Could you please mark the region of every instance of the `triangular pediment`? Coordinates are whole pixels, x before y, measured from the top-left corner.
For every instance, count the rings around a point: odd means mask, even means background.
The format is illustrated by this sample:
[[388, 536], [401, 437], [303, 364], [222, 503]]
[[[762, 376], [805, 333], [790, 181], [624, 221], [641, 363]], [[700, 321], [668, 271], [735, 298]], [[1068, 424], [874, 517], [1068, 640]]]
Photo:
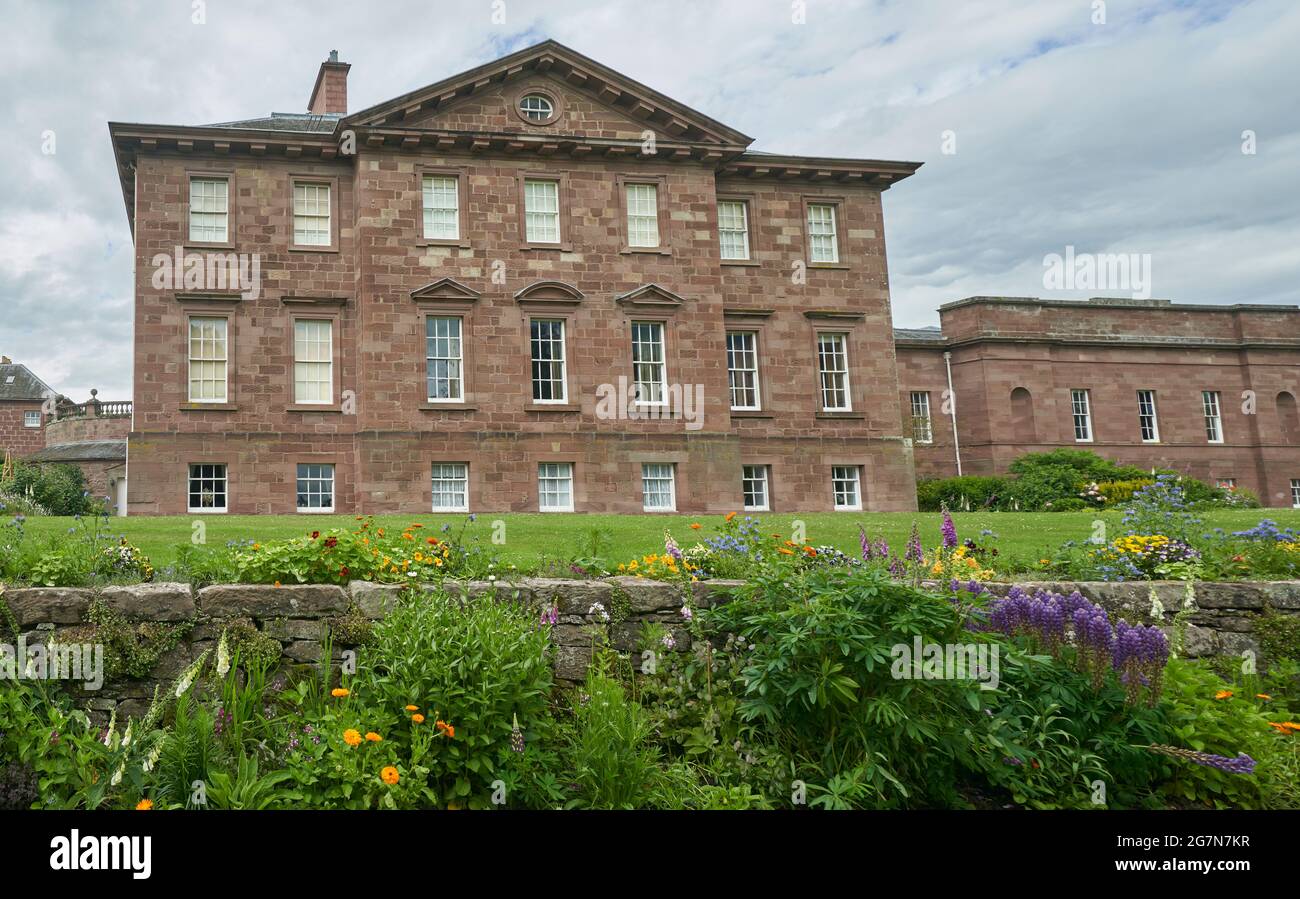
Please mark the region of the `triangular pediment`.
[[[648, 129], [664, 140], [739, 148], [753, 143], [750, 137], [554, 41], [549, 40], [484, 65], [348, 116], [343, 126], [401, 127], [418, 130], [507, 131], [636, 139]], [[517, 115], [513, 104], [521, 92], [531, 87], [555, 93], [560, 109], [555, 121], [545, 125], [531, 124]]]
[[479, 292], [449, 277], [445, 277], [412, 291], [410, 295], [412, 300], [449, 300], [467, 302], [474, 302], [481, 296]]
[[615, 301], [620, 304], [638, 307], [658, 307], [672, 309], [679, 307], [685, 302], [684, 298], [655, 283], [651, 283], [615, 297]]

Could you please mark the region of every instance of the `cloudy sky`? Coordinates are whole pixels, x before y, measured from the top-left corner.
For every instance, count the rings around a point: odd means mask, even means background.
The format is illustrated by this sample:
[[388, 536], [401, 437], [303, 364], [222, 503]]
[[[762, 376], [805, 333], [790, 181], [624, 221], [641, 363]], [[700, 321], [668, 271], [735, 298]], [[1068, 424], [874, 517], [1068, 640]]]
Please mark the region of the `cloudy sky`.
[[[81, 400], [93, 386], [108, 400], [130, 396], [131, 244], [105, 122], [198, 124], [304, 109], [318, 65], [331, 48], [350, 64], [350, 108], [361, 109], [550, 36], [755, 137], [755, 150], [922, 161], [924, 169], [886, 194], [886, 229], [896, 325], [935, 324], [938, 304], [973, 294], [1044, 296], [1044, 256], [1066, 251], [1149, 255], [1155, 296], [1196, 303], [1300, 303], [1300, 2], [1277, 0], [789, 0], [578, 1], [574, 0], [302, 0], [0, 0], [7, 34], [0, 60], [0, 116], [7, 139], [0, 143], [0, 352], [26, 363], [55, 388]], [[1085, 289], [1051, 294], [1063, 297], [1127, 293]]]

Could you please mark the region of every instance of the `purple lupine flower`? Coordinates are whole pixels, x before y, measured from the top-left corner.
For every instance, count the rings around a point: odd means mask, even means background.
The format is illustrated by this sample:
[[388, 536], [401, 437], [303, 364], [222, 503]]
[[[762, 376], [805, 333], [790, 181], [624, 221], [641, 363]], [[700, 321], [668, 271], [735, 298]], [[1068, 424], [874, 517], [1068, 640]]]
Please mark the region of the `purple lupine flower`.
[[863, 561], [872, 561], [872, 546], [866, 534], [864, 527], [860, 523], [859, 527], [860, 533], [860, 543], [861, 557]]
[[942, 510], [942, 525], [941, 529], [944, 549], [950, 549], [955, 548], [959, 545], [959, 541], [954, 522], [950, 513], [945, 505]]
[[888, 543], [882, 536], [873, 543], [874, 555], [879, 559], [886, 559], [890, 557], [891, 551]]
[[889, 571], [892, 578], [899, 580], [903, 578], [905, 574], [905, 569], [903, 561], [897, 557], [892, 557], [889, 564]]
[[1199, 765], [1215, 768], [1232, 774], [1251, 775], [1257, 762], [1247, 754], [1239, 752], [1235, 759], [1210, 753], [1157, 744], [1146, 747], [1150, 750], [1170, 757], [1183, 759]]

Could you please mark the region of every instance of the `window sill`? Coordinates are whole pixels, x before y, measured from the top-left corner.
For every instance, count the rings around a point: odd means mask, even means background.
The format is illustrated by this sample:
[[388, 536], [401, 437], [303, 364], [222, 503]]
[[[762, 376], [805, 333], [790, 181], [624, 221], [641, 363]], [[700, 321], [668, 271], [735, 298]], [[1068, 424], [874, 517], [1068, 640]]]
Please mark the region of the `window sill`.
[[746, 260], [742, 259], [722, 259], [719, 263], [723, 266], [758, 267], [762, 264], [759, 261], [750, 259]]
[[180, 411], [187, 412], [201, 412], [208, 411], [229, 412], [238, 411], [238, 405], [227, 403], [199, 403], [191, 402], [189, 403], [184, 403], [179, 406]]
[[538, 243], [524, 241], [518, 247], [522, 251], [547, 250], [565, 252], [572, 252], [572, 244], [567, 242], [554, 243], [550, 242]]
[[859, 413], [851, 411], [827, 411], [823, 410], [816, 413], [816, 418], [827, 420], [841, 419], [850, 420], [864, 420], [866, 417], [864, 413]]
[[419, 405], [417, 408], [422, 411], [441, 412], [474, 412], [478, 411], [478, 406], [459, 402], [437, 403], [430, 403], [426, 402]]
[[729, 410], [730, 417], [734, 419], [772, 419], [776, 416], [772, 413], [759, 410]]
[[336, 254], [340, 251], [337, 245], [321, 246], [311, 246], [295, 245], [291, 244], [287, 249], [291, 252]]
[[331, 404], [292, 404], [284, 408], [286, 412], [301, 413], [318, 413], [341, 414], [342, 410], [341, 405]]
[[620, 250], [620, 253], [625, 255], [640, 254], [671, 256], [672, 252], [671, 248], [659, 246], [653, 247], [636, 247], [624, 245]]
[[525, 406], [525, 411], [531, 412], [548, 413], [575, 413], [581, 411], [581, 406], [576, 404], [568, 403], [531, 403]]
[[807, 266], [808, 269], [835, 270], [849, 270], [852, 266], [842, 263], [827, 263], [823, 262], [819, 263], [811, 262]]
[[210, 242], [188, 241], [182, 244], [183, 250], [193, 250], [197, 251], [212, 250], [235, 250], [235, 245], [233, 241], [222, 242]]
[[415, 246], [420, 247], [449, 247], [465, 249], [471, 248], [471, 244], [469, 240], [465, 239], [443, 239], [422, 237], [415, 242]]
[[194, 515], [214, 515], [227, 514], [229, 509], [201, 508], [202, 509], [189, 508], [187, 510], [187, 514]]

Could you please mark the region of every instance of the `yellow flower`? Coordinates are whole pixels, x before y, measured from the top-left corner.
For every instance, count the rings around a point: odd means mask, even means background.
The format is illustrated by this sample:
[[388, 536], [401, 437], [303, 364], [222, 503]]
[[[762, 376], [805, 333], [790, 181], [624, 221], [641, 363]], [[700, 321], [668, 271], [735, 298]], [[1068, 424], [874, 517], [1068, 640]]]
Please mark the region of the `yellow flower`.
[[412, 715], [411, 720], [416, 725], [422, 724], [425, 720], [425, 716], [417, 713]]
[[154, 809], [154, 804], [150, 799], [144, 798], [136, 805], [135, 809], [139, 811], [146, 811]]
[[392, 785], [397, 784], [400, 778], [398, 770], [392, 766], [387, 766], [382, 769], [381, 774], [381, 778], [385, 784]]
[[368, 732], [365, 736], [365, 740], [376, 743], [382, 741], [382, 737], [378, 734], [374, 732]]
[[362, 740], [358, 731], [354, 729], [346, 729], [343, 734], [343, 738], [346, 744], [353, 747], [359, 746]]
[[335, 698], [344, 698], [350, 696], [350, 691], [345, 688], [336, 688], [331, 691], [331, 696]]

